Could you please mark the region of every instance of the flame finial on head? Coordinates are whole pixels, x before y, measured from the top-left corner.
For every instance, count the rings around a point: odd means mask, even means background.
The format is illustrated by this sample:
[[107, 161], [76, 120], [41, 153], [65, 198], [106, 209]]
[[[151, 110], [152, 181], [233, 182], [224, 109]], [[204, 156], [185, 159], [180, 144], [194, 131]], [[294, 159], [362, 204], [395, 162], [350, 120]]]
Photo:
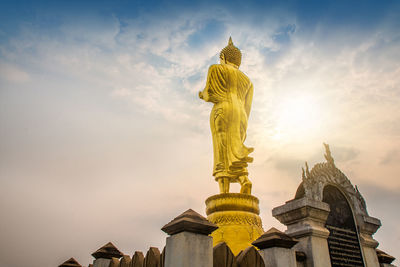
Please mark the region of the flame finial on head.
[[327, 160], [327, 162], [333, 166], [334, 166], [334, 160], [331, 154], [331, 152], [328, 144], [324, 143], [322, 144], [325, 146], [326, 154], [324, 155], [326, 160]]
[[235, 64], [238, 68], [239, 67], [241, 63], [241, 59], [242, 55], [240, 50], [235, 46], [234, 45], [231, 37], [230, 36], [228, 43], [228, 45], [224, 48], [222, 50], [220, 54], [221, 59], [223, 54], [225, 58], [228, 62]]

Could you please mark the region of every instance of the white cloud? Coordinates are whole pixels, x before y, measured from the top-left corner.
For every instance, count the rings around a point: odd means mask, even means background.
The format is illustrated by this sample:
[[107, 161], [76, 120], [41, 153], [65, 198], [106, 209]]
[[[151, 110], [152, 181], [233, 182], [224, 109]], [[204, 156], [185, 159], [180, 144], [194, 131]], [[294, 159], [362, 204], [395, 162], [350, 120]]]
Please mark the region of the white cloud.
[[1, 63], [0, 61], [0, 80], [7, 81], [13, 83], [25, 83], [29, 81], [30, 80], [30, 76], [28, 73], [13, 65], [8, 63]]

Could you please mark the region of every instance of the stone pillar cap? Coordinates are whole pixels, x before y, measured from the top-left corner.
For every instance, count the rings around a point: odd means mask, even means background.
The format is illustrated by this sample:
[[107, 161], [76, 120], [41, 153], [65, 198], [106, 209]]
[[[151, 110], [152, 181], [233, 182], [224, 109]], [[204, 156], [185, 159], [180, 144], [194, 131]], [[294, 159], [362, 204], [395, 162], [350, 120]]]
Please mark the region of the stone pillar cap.
[[218, 228], [218, 226], [208, 221], [207, 219], [191, 209], [189, 209], [183, 213], [175, 218], [170, 222], [164, 226], [161, 230], [170, 235], [174, 235], [183, 232], [190, 232], [199, 234], [208, 235], [214, 231]]
[[120, 258], [124, 255], [110, 242], [108, 242], [108, 243], [93, 253], [92, 252], [92, 256], [96, 259], [101, 258], [110, 259], [114, 257], [116, 258]]
[[270, 229], [262, 235], [256, 240], [252, 243], [255, 246], [260, 249], [265, 249], [273, 247], [292, 248], [298, 241], [292, 238], [286, 234], [273, 227]]
[[82, 265], [80, 265], [72, 256], [71, 258], [63, 263], [64, 264], [59, 265], [59, 267], [82, 267]]
[[330, 208], [328, 204], [324, 202], [311, 199], [310, 199], [306, 197], [302, 197], [304, 198], [290, 200], [288, 201], [283, 205], [273, 208], [272, 213], [273, 216], [275, 217], [288, 212], [305, 207], [309, 207], [327, 212], [330, 212]]

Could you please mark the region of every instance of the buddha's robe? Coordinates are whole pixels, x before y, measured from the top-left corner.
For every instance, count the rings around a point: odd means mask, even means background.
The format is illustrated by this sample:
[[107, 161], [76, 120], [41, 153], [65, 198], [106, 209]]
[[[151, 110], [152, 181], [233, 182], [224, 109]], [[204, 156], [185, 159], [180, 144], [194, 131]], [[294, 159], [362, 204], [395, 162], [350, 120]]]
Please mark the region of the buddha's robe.
[[202, 93], [204, 101], [215, 103], [210, 116], [210, 123], [213, 141], [214, 157], [214, 161], [213, 174], [216, 179], [224, 177], [229, 177], [231, 182], [237, 182], [239, 177], [248, 175], [247, 167], [249, 162], [253, 160], [249, 155], [253, 150], [253, 148], [249, 148], [244, 145], [251, 106], [253, 94], [253, 85], [247, 76], [238, 69], [228, 64], [219, 64], [210, 66], [208, 73], [206, 86]]

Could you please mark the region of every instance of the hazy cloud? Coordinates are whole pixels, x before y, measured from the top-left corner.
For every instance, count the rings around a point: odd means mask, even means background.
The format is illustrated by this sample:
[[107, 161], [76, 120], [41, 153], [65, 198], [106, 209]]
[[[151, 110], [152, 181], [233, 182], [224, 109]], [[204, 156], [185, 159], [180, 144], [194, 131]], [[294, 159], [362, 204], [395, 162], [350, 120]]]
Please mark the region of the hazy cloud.
[[387, 152], [381, 160], [380, 163], [381, 164], [385, 165], [393, 163], [398, 163], [399, 159], [399, 151], [397, 150], [391, 150]]
[[3, 82], [6, 81], [10, 83], [23, 83], [29, 81], [30, 77], [29, 74], [21, 70], [17, 67], [10, 64], [4, 64], [0, 63], [0, 78]]

